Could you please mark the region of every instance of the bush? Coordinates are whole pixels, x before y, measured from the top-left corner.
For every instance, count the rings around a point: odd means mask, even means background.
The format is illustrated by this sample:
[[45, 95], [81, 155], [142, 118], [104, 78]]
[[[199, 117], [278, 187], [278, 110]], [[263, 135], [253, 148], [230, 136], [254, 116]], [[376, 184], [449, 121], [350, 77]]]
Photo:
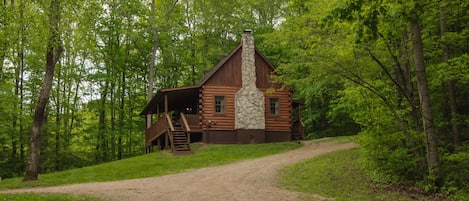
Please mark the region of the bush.
[[419, 144], [417, 147], [408, 145], [407, 139], [401, 132], [397, 132], [384, 134], [380, 134], [375, 132], [376, 133], [362, 133], [360, 139], [360, 144], [362, 144], [364, 148], [364, 152], [370, 176], [375, 182], [400, 184], [409, 185], [415, 184], [418, 181], [423, 179], [424, 173], [421, 168], [422, 157], [417, 155], [418, 151], [423, 145]]
[[449, 195], [453, 196], [457, 200], [469, 200], [469, 169], [466, 167], [469, 167], [469, 152], [464, 151], [459, 153], [451, 154], [442, 154], [441, 159], [441, 169], [443, 180], [442, 192]]

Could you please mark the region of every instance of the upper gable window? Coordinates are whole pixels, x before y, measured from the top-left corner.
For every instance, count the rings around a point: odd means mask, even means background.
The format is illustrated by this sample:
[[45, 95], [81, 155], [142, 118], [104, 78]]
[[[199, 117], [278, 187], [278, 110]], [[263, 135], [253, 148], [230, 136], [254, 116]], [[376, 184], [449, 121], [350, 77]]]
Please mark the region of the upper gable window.
[[215, 96], [214, 100], [214, 104], [215, 114], [225, 114], [225, 96]]
[[279, 99], [277, 98], [270, 98], [269, 101], [270, 115], [279, 115], [280, 111], [279, 110]]

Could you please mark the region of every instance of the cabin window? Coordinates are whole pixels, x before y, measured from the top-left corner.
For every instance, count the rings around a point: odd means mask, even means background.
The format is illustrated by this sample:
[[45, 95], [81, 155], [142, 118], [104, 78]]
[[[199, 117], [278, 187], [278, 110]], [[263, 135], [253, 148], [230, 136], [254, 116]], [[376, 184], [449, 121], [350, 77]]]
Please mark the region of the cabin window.
[[225, 97], [223, 96], [215, 96], [215, 114], [224, 114], [225, 112]]
[[272, 115], [279, 115], [279, 99], [277, 98], [271, 98], [269, 99], [270, 113]]

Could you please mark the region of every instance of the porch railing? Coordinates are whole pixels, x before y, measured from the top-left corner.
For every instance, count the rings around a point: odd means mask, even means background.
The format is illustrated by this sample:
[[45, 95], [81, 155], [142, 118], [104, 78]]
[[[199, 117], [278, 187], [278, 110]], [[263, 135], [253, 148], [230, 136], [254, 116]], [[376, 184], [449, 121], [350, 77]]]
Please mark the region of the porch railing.
[[184, 131], [187, 136], [188, 142], [188, 144], [190, 144], [191, 139], [190, 135], [191, 129], [189, 124], [184, 113], [181, 112], [180, 114], [181, 118], [180, 117], [181, 121], [182, 127]]
[[171, 151], [174, 152], [174, 144], [172, 132], [176, 130], [175, 129], [172, 123], [172, 122], [171, 118], [169, 114], [167, 114], [166, 113], [165, 118], [168, 123], [167, 124], [168, 127], [167, 128], [168, 139], [169, 138], [171, 146]]
[[190, 128], [192, 132], [200, 132], [201, 128], [199, 115], [195, 114], [184, 114], [186, 120], [188, 125]]
[[301, 121], [297, 121], [293, 123], [292, 128], [292, 133], [293, 137], [300, 138], [300, 139], [304, 139], [304, 123], [300, 120]]
[[[172, 139], [172, 134], [171, 132], [175, 131], [171, 118], [169, 114], [166, 114], [156, 122], [149, 127], [146, 131], [146, 147], [150, 146], [152, 141], [156, 139], [161, 135], [167, 132], [168, 132], [169, 138], [171, 141]], [[199, 116], [195, 114], [185, 114], [181, 113], [181, 123], [183, 128], [185, 132], [189, 133], [194, 132], [201, 132], [201, 127], [200, 123]], [[188, 135], [189, 140], [190, 139], [190, 135]]]
[[146, 131], [146, 145], [147, 147], [151, 145], [152, 141], [159, 137], [161, 135], [169, 130], [172, 131], [174, 131], [174, 127], [173, 126], [170, 118], [168, 114], [166, 115], [165, 115], [161, 118], [155, 123], [150, 126]]

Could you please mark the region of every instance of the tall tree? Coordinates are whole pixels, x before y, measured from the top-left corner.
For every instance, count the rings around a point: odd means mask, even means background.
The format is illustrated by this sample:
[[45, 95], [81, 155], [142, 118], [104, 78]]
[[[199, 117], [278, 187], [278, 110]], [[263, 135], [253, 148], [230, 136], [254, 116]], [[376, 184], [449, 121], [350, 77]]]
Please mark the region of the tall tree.
[[59, 28], [60, 12], [60, 0], [51, 0], [48, 10], [49, 32], [49, 36], [47, 45], [46, 60], [46, 70], [42, 86], [36, 105], [34, 112], [34, 117], [31, 136], [30, 139], [30, 143], [28, 159], [28, 163], [23, 181], [37, 180], [39, 171], [40, 139], [45, 116], [45, 111], [49, 98], [53, 80], [55, 67], [59, 59], [61, 54], [64, 50], [61, 45]]
[[[420, 104], [422, 115], [424, 130], [426, 137], [427, 158], [427, 162], [429, 174], [430, 178], [434, 179], [439, 180], [439, 158], [436, 129], [434, 123], [429, 91], [425, 64], [424, 61], [424, 51], [421, 33], [421, 26], [420, 17], [417, 13], [424, 12], [421, 10], [415, 10], [410, 12], [413, 13], [411, 17], [412, 42], [413, 46], [414, 63], [416, 71], [417, 82], [418, 90], [420, 98]], [[423, 6], [419, 2], [415, 2], [416, 4], [415, 8], [422, 8]]]
[[[151, 8], [150, 23], [153, 42], [152, 49], [151, 58], [148, 64], [148, 77], [147, 96], [148, 102], [150, 101], [153, 96], [154, 84], [154, 68], [156, 60], [157, 53], [158, 47], [158, 31], [156, 25], [156, 14], [155, 1], [157, 0], [152, 0], [151, 4]], [[153, 115], [149, 114], [146, 117], [146, 128], [147, 128], [151, 127], [152, 123], [152, 116]], [[147, 152], [149, 151], [148, 149]]]
[[[447, 82], [448, 98], [448, 102], [450, 107], [451, 119], [451, 126], [453, 134], [453, 142], [457, 145], [461, 145], [460, 138], [460, 134], [458, 126], [457, 110], [456, 93], [456, 80], [451, 79]], [[447, 34], [448, 30], [447, 23], [447, 19], [445, 7], [445, 1], [439, 1], [439, 6], [440, 28], [440, 33], [442, 38]], [[450, 55], [449, 45], [445, 43], [442, 44], [443, 54], [443, 61], [448, 64]]]

